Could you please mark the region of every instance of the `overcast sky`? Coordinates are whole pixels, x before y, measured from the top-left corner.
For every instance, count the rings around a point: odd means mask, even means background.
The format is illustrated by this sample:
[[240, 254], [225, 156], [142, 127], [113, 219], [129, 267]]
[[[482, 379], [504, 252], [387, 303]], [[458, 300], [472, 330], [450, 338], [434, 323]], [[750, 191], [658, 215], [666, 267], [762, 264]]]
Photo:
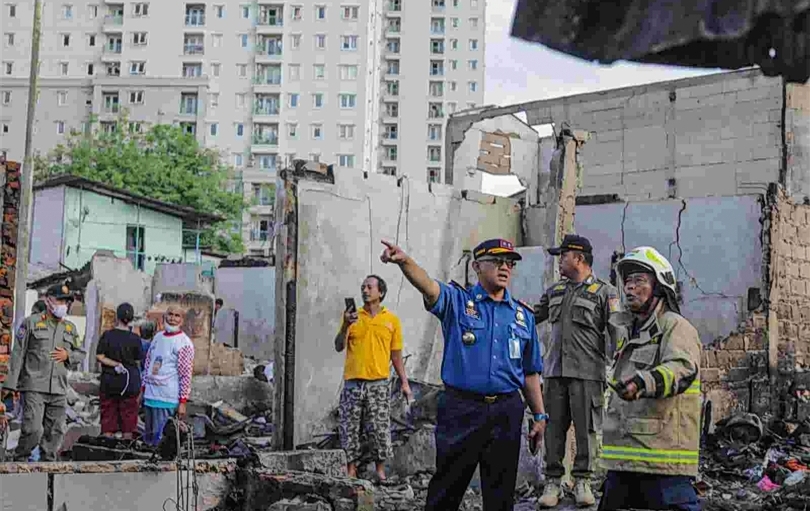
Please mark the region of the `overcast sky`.
[[[485, 105], [505, 105], [653, 82], [670, 80], [714, 72], [704, 70], [623, 63], [605, 66], [584, 61], [549, 49], [541, 45], [524, 42], [509, 35], [516, 0], [486, 0], [486, 62]], [[511, 195], [522, 188], [514, 176], [493, 176], [483, 173], [482, 191], [498, 195]]]
[[511, 21], [517, 0], [486, 0], [486, 67], [485, 104], [504, 105], [652, 82], [668, 80], [704, 74], [708, 71], [692, 69], [646, 65], [618, 64], [604, 66], [588, 62], [553, 51], [541, 45], [528, 43], [510, 37]]

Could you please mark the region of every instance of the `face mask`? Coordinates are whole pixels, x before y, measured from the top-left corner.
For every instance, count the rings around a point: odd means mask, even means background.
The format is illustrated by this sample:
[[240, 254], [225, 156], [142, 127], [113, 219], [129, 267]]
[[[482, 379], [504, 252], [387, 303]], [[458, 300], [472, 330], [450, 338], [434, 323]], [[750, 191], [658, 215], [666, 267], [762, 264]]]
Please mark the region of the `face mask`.
[[67, 313], [67, 305], [63, 304], [61, 305], [56, 305], [52, 308], [51, 312], [53, 316], [60, 319], [64, 317]]
[[181, 327], [167, 324], [166, 323], [165, 327], [165, 331], [169, 333], [175, 333], [179, 331]]

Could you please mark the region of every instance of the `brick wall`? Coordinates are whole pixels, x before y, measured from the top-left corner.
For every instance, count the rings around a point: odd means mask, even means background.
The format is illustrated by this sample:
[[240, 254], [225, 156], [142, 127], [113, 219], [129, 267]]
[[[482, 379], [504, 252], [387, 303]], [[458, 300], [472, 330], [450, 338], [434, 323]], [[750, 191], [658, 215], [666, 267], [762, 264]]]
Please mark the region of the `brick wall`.
[[5, 174], [5, 184], [2, 191], [3, 195], [2, 210], [3, 218], [0, 230], [0, 262], [0, 384], [4, 381], [8, 371], [13, 323], [13, 311], [15, 272], [16, 268], [16, 245], [17, 241], [18, 209], [20, 194], [20, 166], [17, 162], [6, 161], [4, 155], [0, 153], [0, 173]]

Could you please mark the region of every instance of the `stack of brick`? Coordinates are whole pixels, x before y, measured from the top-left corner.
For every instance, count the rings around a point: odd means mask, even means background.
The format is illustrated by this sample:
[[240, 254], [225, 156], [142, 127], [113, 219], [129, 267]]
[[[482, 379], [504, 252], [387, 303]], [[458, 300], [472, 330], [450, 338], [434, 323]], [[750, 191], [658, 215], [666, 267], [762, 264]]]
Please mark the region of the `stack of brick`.
[[2, 261], [0, 265], [0, 384], [4, 381], [7, 373], [10, 353], [13, 323], [13, 309], [18, 221], [18, 211], [20, 196], [20, 166], [17, 162], [6, 161], [4, 155], [0, 154], [0, 174], [5, 174], [5, 183], [3, 187], [3, 198], [2, 207], [3, 219], [0, 231], [0, 242], [3, 246], [0, 250], [0, 257]]

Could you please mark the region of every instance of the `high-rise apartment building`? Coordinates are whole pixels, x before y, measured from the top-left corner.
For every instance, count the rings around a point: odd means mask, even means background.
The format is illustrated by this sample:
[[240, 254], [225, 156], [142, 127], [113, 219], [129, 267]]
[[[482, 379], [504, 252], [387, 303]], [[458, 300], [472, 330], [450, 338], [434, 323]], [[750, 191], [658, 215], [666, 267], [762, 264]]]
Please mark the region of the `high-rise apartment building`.
[[[125, 107], [135, 128], [155, 123], [177, 123], [209, 147], [216, 148], [235, 169], [235, 178], [255, 204], [245, 216], [243, 233], [251, 255], [266, 255], [271, 251], [273, 194], [266, 185], [275, 182], [276, 170], [294, 158], [311, 159], [346, 167], [447, 183], [452, 178], [443, 176], [443, 134], [446, 115], [483, 103], [485, 0], [310, 0], [241, 2], [233, 0], [196, 1], [60, 0], [44, 3], [39, 96], [35, 127], [35, 151], [46, 152], [60, 142], [71, 129], [81, 129], [91, 116], [97, 116], [103, 129], [113, 129], [110, 122]], [[22, 159], [33, 11], [33, 1], [0, 0], [0, 149], [8, 152], [10, 159]]]

